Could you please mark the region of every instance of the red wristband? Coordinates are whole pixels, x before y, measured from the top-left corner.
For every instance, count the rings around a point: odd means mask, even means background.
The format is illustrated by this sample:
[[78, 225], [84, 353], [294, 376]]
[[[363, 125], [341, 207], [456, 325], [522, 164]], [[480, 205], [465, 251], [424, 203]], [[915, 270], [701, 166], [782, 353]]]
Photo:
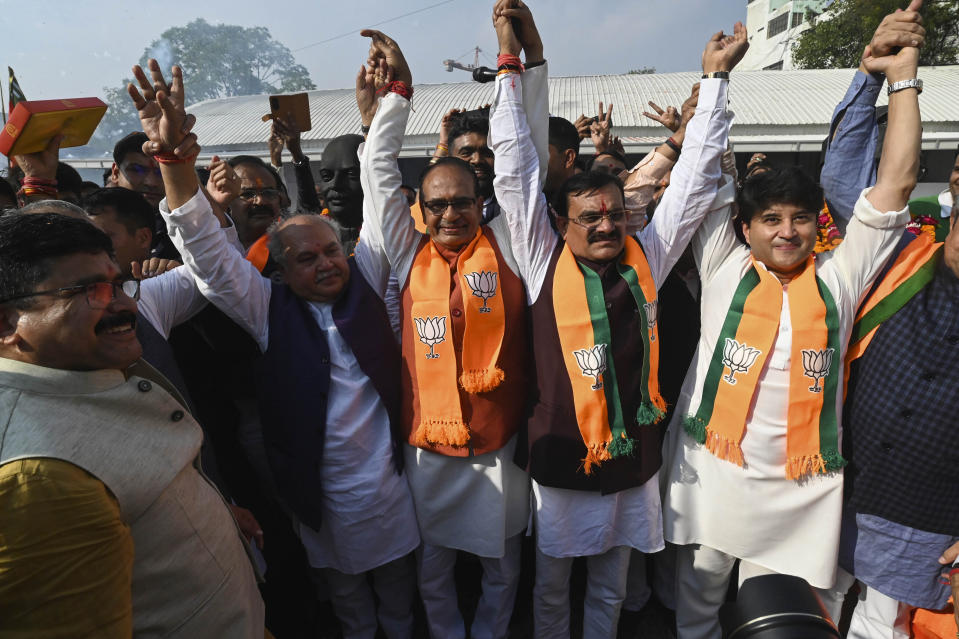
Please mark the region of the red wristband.
[[509, 54], [499, 54], [497, 57], [497, 67], [502, 70], [503, 68], [514, 69], [520, 71], [526, 70], [518, 56]]
[[413, 87], [402, 81], [393, 81], [382, 87], [377, 92], [380, 96], [390, 92], [396, 93], [409, 100], [411, 100], [413, 93]]
[[197, 154], [182, 158], [172, 153], [165, 153], [163, 154], [157, 154], [153, 156], [158, 163], [166, 165], [175, 164], [185, 164], [195, 161]]
[[50, 179], [31, 176], [25, 176], [22, 180], [21, 184], [25, 187], [55, 187], [59, 184], [56, 179]]

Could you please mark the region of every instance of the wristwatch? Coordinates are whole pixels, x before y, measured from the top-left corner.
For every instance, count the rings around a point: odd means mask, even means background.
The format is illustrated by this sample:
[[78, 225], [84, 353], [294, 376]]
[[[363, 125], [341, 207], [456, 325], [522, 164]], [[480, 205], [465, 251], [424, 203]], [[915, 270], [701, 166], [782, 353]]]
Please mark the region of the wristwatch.
[[729, 72], [725, 71], [713, 71], [715, 72], [703, 73], [702, 79], [716, 78], [729, 80]]
[[917, 94], [921, 94], [923, 89], [923, 83], [921, 79], [913, 78], [912, 79], [904, 80], [889, 84], [887, 90], [887, 95], [891, 95], [899, 91], [910, 88], [914, 88], [917, 90]]

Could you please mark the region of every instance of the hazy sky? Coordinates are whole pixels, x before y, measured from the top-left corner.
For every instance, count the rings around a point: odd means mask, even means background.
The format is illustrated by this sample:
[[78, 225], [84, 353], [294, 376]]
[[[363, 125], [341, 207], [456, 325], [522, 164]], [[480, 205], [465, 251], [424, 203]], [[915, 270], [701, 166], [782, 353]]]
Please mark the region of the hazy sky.
[[[441, 0], [281, 0], [139, 0], [0, 0], [0, 65], [13, 67], [27, 99], [42, 99], [102, 96], [102, 86], [119, 84], [147, 46], [165, 30], [201, 17], [209, 22], [268, 27], [273, 37], [294, 51], [295, 58], [308, 69], [315, 84], [321, 89], [351, 87], [360, 64], [364, 61], [369, 41], [357, 35], [360, 28], [435, 4]], [[650, 65], [660, 72], [698, 70], [703, 45], [710, 34], [720, 29], [730, 30], [736, 20], [745, 20], [746, 0], [528, 0], [543, 38], [551, 75], [615, 74]], [[441, 61], [450, 57], [472, 62], [472, 48], [477, 45], [487, 53], [480, 62], [492, 67], [497, 45], [491, 22], [492, 0], [451, 0], [445, 4], [377, 27], [401, 43], [417, 83], [466, 82], [470, 77], [463, 71], [446, 72]], [[349, 32], [356, 33], [324, 44], [307, 45]], [[2, 79], [6, 103], [6, 79]]]

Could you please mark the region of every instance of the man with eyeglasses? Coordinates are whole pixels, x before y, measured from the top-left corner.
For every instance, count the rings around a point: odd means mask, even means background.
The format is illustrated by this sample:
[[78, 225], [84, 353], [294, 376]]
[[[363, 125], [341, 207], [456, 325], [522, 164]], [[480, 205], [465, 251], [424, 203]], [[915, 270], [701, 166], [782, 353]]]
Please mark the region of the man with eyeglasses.
[[[725, 148], [731, 119], [726, 111], [728, 74], [748, 49], [745, 27], [737, 23], [733, 35], [715, 34], [706, 45], [697, 111], [689, 124], [682, 155], [674, 169], [673, 182], [650, 225], [630, 237], [622, 181], [606, 172], [586, 172], [568, 179], [553, 196], [559, 238], [551, 228], [541, 184], [545, 176], [529, 155], [497, 163], [496, 193], [510, 224], [513, 247], [530, 303], [536, 387], [528, 430], [528, 469], [532, 478], [536, 561], [533, 607], [536, 638], [569, 637], [569, 578], [574, 557], [586, 556], [588, 576], [584, 609], [584, 637], [614, 637], [626, 588], [630, 549], [648, 553], [664, 548], [658, 476], [666, 406], [659, 389], [658, 362], [670, 354], [659, 352], [658, 290], [706, 214], [715, 207], [720, 187], [720, 158]], [[518, 82], [498, 82], [491, 117], [491, 136], [495, 152], [532, 133], [522, 110], [525, 88]]]
[[155, 60], [150, 60], [151, 81], [138, 66], [134, 70], [144, 94], [130, 89], [144, 129], [158, 148], [168, 196], [160, 207], [202, 293], [254, 338], [260, 353], [253, 371], [264, 447], [277, 494], [293, 516], [295, 529], [306, 550], [310, 566], [325, 577], [335, 612], [343, 624], [344, 636], [373, 639], [379, 622], [389, 639], [407, 639], [412, 635], [415, 574], [412, 552], [419, 544], [419, 531], [398, 448], [399, 406], [399, 352], [382, 299], [389, 267], [374, 249], [377, 237], [364, 238], [353, 257], [346, 257], [335, 220], [315, 214], [286, 215], [267, 231], [269, 252], [280, 268], [281, 282], [271, 282], [232, 249], [218, 229], [208, 201], [198, 183], [193, 163], [199, 150], [194, 136], [184, 136], [183, 80], [181, 70], [174, 66], [172, 86], [168, 87]]
[[[525, 418], [529, 379], [527, 321], [523, 287], [509, 241], [510, 231], [502, 214], [484, 225], [484, 202], [488, 197], [473, 166], [459, 157], [435, 158], [421, 177], [418, 196], [426, 233], [416, 231], [396, 160], [410, 112], [411, 73], [397, 43], [378, 31], [364, 31], [371, 38], [370, 67], [357, 81], [357, 97], [363, 124], [370, 127], [360, 169], [365, 196], [365, 228], [378, 238], [400, 290], [398, 308], [403, 358], [403, 435], [406, 466], [423, 542], [417, 553], [420, 592], [432, 638], [463, 639], [468, 630], [458, 609], [454, 567], [458, 549], [476, 555], [483, 567], [482, 592], [468, 635], [480, 639], [506, 638], [519, 580], [522, 533], [528, 523], [529, 479], [513, 459]], [[546, 72], [540, 39], [528, 14], [523, 35], [529, 103], [546, 115]], [[518, 78], [520, 45], [507, 20], [496, 28], [504, 55], [507, 36], [511, 41], [511, 56], [503, 58], [503, 82]], [[513, 147], [500, 153], [522, 155], [539, 163], [531, 137], [515, 137]], [[375, 90], [383, 83], [391, 90], [377, 101]], [[390, 67], [397, 82], [385, 84]]]
[[264, 614], [253, 565], [225, 501], [198, 469], [202, 434], [175, 389], [143, 360], [135, 331], [139, 282], [125, 279], [113, 258], [110, 239], [89, 222], [53, 213], [29, 215], [15, 214], [0, 218], [0, 502], [0, 618], [5, 631], [24, 636], [74, 636], [131, 637], [148, 631], [175, 637], [221, 636], [263, 638]]

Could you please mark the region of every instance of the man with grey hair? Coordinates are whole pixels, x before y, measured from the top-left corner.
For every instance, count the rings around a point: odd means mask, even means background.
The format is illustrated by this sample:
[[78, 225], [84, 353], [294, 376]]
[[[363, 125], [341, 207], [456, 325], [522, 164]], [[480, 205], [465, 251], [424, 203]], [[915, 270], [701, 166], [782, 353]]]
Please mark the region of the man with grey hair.
[[[405, 639], [412, 635], [415, 580], [412, 553], [420, 541], [410, 490], [400, 472], [403, 457], [398, 448], [400, 355], [382, 300], [390, 265], [371, 247], [377, 239], [363, 236], [354, 256], [347, 259], [334, 224], [322, 216], [299, 214], [274, 224], [267, 245], [282, 274], [282, 282], [272, 282], [227, 244], [198, 183], [193, 164], [198, 149], [193, 135], [184, 135], [182, 72], [174, 66], [172, 90], [168, 89], [156, 61], [150, 60], [152, 83], [138, 66], [135, 71], [144, 95], [130, 89], [145, 131], [160, 150], [162, 176], [167, 196], [160, 206], [172, 238], [203, 294], [251, 335], [262, 353], [255, 370], [259, 409], [266, 451], [279, 496], [293, 515], [312, 567], [323, 571], [345, 637], [374, 639], [378, 621], [389, 639]], [[161, 110], [153, 89], [160, 86], [167, 97]], [[372, 589], [366, 575], [372, 573]]]

